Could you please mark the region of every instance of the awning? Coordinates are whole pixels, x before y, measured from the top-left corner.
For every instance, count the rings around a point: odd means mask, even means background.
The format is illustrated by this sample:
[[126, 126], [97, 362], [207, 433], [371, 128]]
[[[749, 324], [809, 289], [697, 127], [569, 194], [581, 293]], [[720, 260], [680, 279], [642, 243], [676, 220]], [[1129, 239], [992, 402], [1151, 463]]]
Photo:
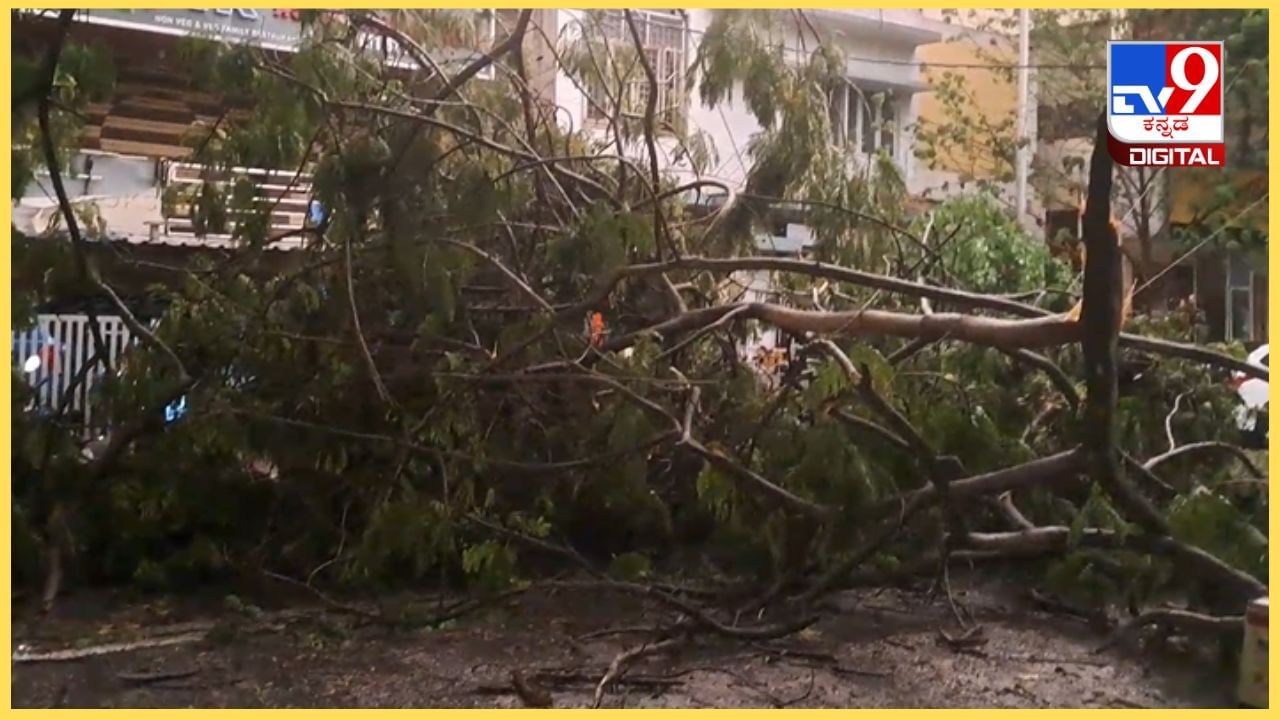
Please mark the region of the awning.
[[848, 63], [847, 77], [863, 91], [876, 92], [888, 91], [900, 94], [911, 94], [931, 91], [931, 86], [919, 80], [913, 68], [909, 75], [905, 73], [887, 73], [883, 65], [859, 62], [851, 59]]
[[920, 45], [941, 41], [943, 34], [936, 29], [936, 23], [923, 17], [919, 10], [871, 9], [816, 9], [805, 11], [811, 16], [836, 31], [842, 30], [864, 34], [873, 34], [882, 39]]

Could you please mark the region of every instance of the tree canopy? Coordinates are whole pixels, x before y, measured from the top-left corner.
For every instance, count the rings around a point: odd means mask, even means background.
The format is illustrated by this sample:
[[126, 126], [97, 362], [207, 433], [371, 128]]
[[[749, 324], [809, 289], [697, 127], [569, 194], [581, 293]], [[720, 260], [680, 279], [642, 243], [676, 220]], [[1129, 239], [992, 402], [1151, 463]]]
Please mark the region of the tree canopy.
[[[1106, 90], [1106, 42], [1110, 39], [1159, 40], [1224, 40], [1227, 165], [1222, 168], [1180, 169], [1176, 178], [1156, 168], [1131, 168], [1118, 170], [1118, 216], [1128, 218], [1148, 261], [1152, 240], [1169, 234], [1166, 224], [1174, 197], [1196, 196], [1195, 215], [1173, 234], [1175, 241], [1191, 234], [1187, 247], [1211, 235], [1213, 244], [1265, 248], [1265, 203], [1258, 203], [1259, 181], [1265, 190], [1267, 155], [1267, 10], [1031, 10], [1030, 38], [1039, 142], [1059, 145], [1057, 151], [1036, 153], [1031, 167], [1031, 185], [1046, 207], [1076, 207], [1084, 196], [1087, 176], [1084, 152]], [[956, 68], [929, 68], [942, 113], [940, 119], [925, 120], [917, 130], [917, 155], [935, 168], [955, 167], [960, 157], [981, 159], [983, 167], [961, 167], [962, 177], [981, 186], [1012, 182], [1018, 141], [1014, 115], [987, 114], [975, 80]], [[975, 28], [969, 37], [963, 32], [952, 41], [971, 44], [982, 70], [973, 70], [1011, 93], [1018, 82], [1013, 40], [989, 42], [988, 37], [1016, 38], [1018, 11], [989, 12], [980, 20], [976, 11], [951, 11], [949, 21]], [[1172, 182], [1190, 190], [1181, 194], [1171, 189]], [[1084, 140], [1084, 146], [1063, 140]]]

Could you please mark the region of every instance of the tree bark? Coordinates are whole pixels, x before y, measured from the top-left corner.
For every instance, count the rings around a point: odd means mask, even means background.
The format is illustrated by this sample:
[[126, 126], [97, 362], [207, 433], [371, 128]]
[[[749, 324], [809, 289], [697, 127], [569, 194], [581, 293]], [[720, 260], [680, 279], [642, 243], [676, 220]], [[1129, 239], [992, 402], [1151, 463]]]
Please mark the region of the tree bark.
[[888, 336], [910, 339], [940, 340], [946, 339], [1011, 350], [1060, 346], [1079, 340], [1079, 323], [1065, 316], [1059, 315], [1022, 319], [1009, 319], [953, 313], [915, 314], [870, 309], [841, 312], [804, 311], [767, 303], [735, 303], [690, 311], [638, 332], [614, 338], [601, 346], [604, 351], [617, 351], [633, 345], [641, 335], [655, 333], [663, 337], [700, 329], [721, 320], [731, 312], [737, 319], [759, 319], [796, 336], [812, 333], [818, 335], [879, 337]]
[[1080, 326], [1087, 395], [1083, 411], [1084, 447], [1089, 476], [1102, 487], [1125, 514], [1153, 534], [1169, 535], [1169, 526], [1162, 514], [1125, 479], [1116, 444], [1117, 432], [1115, 410], [1118, 393], [1118, 339], [1123, 309], [1122, 256], [1118, 238], [1110, 221], [1113, 164], [1107, 150], [1108, 133], [1105, 114], [1100, 114], [1090, 167], [1089, 184], [1083, 227], [1086, 253]]

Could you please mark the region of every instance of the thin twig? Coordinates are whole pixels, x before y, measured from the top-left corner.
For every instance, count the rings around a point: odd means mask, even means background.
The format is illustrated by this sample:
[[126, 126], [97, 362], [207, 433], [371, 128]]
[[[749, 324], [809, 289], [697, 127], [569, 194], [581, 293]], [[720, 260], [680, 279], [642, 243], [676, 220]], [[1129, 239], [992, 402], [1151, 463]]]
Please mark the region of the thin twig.
[[603, 700], [603, 696], [608, 686], [625, 671], [628, 665], [646, 656], [671, 650], [687, 642], [686, 638], [671, 638], [652, 644], [644, 644], [625, 650], [614, 657], [605, 673], [597, 685], [594, 696], [593, 707], [599, 708]]
[[201, 672], [200, 667], [181, 670], [165, 670], [154, 672], [126, 672], [118, 673], [117, 677], [122, 681], [138, 685], [186, 678], [194, 676]]
[[[648, 84], [644, 121], [644, 134], [650, 162], [650, 186], [656, 194], [661, 184], [659, 162], [655, 138], [655, 117], [658, 94], [658, 85], [655, 72], [649, 60], [632, 11], [624, 10], [624, 15]], [[663, 260], [662, 246], [671, 257], [678, 258], [681, 253], [674, 245], [664, 218], [661, 203], [653, 202], [655, 245], [659, 248], [658, 259]], [[671, 293], [676, 295], [676, 304], [682, 304], [677, 294], [672, 289]]]
[[385, 621], [384, 617], [379, 613], [370, 611], [336, 600], [317, 588], [303, 581], [268, 570], [263, 570], [262, 575], [308, 591], [329, 607], [340, 612], [372, 620]]
[[1172, 423], [1173, 419], [1179, 410], [1182, 401], [1191, 391], [1184, 391], [1177, 395], [1172, 408], [1166, 416], [1164, 425], [1169, 448], [1166, 454], [1170, 453], [1177, 447], [1177, 443], [1173, 433]]
[[1073, 411], [1079, 406], [1080, 398], [1074, 384], [1060, 367], [1046, 356], [1024, 349], [1016, 349], [1000, 348], [1004, 353], [1015, 360], [1043, 371], [1067, 401]]
[[1214, 451], [1221, 451], [1233, 456], [1256, 478], [1262, 479], [1267, 475], [1262, 472], [1242, 448], [1225, 442], [1217, 441], [1203, 441], [1188, 444], [1174, 448], [1167, 452], [1153, 457], [1142, 463], [1142, 467], [1150, 472], [1160, 465], [1185, 455], [1204, 454]]
[[346, 292], [353, 325], [353, 330], [361, 351], [361, 355], [370, 374], [371, 379], [380, 399], [391, 406], [395, 403], [385, 384], [374, 359], [362, 329], [359, 309], [357, 304], [351, 254], [351, 239], [349, 233], [344, 235], [343, 239], [345, 259], [344, 265]]

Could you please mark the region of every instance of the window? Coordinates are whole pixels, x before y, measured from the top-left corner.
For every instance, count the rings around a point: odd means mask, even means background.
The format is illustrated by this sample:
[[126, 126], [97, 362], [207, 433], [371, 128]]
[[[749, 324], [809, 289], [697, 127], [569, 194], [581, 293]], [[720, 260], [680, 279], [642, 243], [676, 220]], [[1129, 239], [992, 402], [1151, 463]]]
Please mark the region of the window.
[[1060, 244], [1069, 240], [1079, 241], [1082, 236], [1081, 228], [1082, 214], [1079, 209], [1057, 209], [1045, 211], [1045, 239], [1051, 244]]
[[[617, 78], [623, 79], [622, 113], [631, 118], [643, 118], [647, 105], [650, 86], [642, 64], [634, 59], [635, 43], [622, 10], [608, 10], [589, 14], [585, 22], [587, 38], [593, 45], [603, 40], [608, 44], [603, 57], [598, 56], [588, 72], [585, 84], [590, 99], [586, 104], [586, 118], [595, 121], [606, 121], [614, 103], [609, 97], [617, 91]], [[656, 121], [659, 130], [676, 127], [683, 114], [684, 106], [684, 87], [686, 24], [682, 11], [634, 10], [633, 14], [645, 57], [654, 72], [657, 83]]]
[[492, 12], [493, 18], [493, 40], [499, 41], [508, 37], [517, 24], [522, 11], [517, 9], [499, 9], [490, 11], [490, 10], [481, 11], [487, 13]]
[[1254, 273], [1246, 258], [1240, 254], [1232, 254], [1227, 261], [1227, 288], [1226, 319], [1227, 341], [1238, 340], [1247, 341], [1253, 338], [1253, 304], [1254, 294], [1253, 289]]
[[1151, 288], [1147, 291], [1157, 297], [1163, 297], [1166, 309], [1174, 309], [1189, 299], [1194, 301], [1196, 297], [1195, 274], [1194, 264], [1177, 264], [1161, 278], [1156, 278], [1150, 282]]
[[896, 107], [896, 99], [891, 92], [873, 92], [860, 89], [847, 82], [834, 90], [828, 104], [835, 142], [840, 145], [848, 145], [859, 148], [863, 154], [870, 155], [882, 149], [891, 157], [895, 157], [898, 122]]
[[1097, 101], [1092, 97], [1066, 101], [1041, 103], [1036, 107], [1037, 138], [1042, 142], [1052, 142], [1074, 138], [1086, 138], [1092, 136], [1098, 113]]

